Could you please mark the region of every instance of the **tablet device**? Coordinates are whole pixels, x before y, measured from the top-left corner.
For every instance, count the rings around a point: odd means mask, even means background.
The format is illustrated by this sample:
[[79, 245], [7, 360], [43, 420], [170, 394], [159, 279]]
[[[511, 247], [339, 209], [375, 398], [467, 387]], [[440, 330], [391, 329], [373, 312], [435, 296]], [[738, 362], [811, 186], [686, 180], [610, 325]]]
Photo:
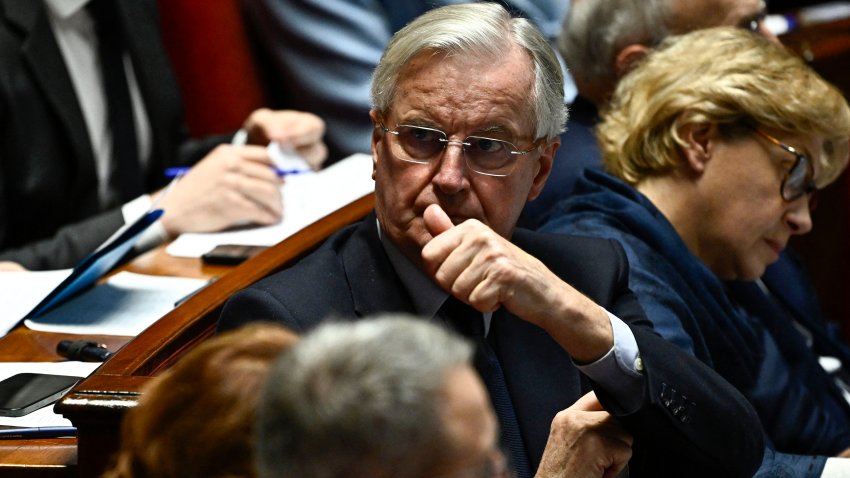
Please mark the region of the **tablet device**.
[[30, 311], [24, 319], [36, 318], [69, 299], [95, 283], [99, 278], [113, 269], [137, 242], [142, 233], [152, 224], [161, 217], [163, 210], [157, 209], [148, 212], [132, 223], [119, 230], [96, 250], [75, 266], [71, 274]]

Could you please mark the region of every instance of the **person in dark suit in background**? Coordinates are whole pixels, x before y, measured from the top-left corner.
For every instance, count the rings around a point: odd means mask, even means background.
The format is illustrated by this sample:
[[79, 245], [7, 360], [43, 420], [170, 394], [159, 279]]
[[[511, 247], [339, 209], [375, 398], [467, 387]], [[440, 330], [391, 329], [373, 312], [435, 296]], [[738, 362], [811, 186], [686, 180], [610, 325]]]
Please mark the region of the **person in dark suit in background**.
[[[213, 146], [231, 140], [225, 136], [191, 141], [185, 136], [180, 97], [160, 36], [154, 0], [51, 0], [27, 1], [1, 0], [0, 5], [0, 223], [0, 261], [31, 269], [68, 268], [92, 251], [122, 225], [135, 219], [153, 204], [166, 210], [161, 220], [142, 241], [149, 246], [188, 231], [213, 231], [244, 223], [271, 224], [281, 219], [280, 180], [270, 167], [272, 163], [262, 146]], [[296, 149], [317, 166], [327, 154], [322, 139], [325, 124], [313, 114], [291, 111], [257, 110], [244, 122], [248, 143], [265, 146], [271, 139]], [[192, 165], [197, 165], [164, 194], [166, 167]]]
[[[341, 231], [301, 262], [236, 294], [225, 304], [219, 326], [222, 331], [259, 318], [280, 321], [297, 331], [311, 329], [329, 315], [351, 320], [382, 312], [404, 312], [445, 322], [477, 341], [476, 367], [488, 388], [501, 425], [502, 441], [519, 476], [532, 476], [540, 464], [553, 418], [593, 388], [602, 406], [634, 436], [634, 456], [628, 467], [633, 476], [751, 476], [761, 461], [763, 450], [761, 426], [743, 397], [713, 371], [655, 334], [627, 285], [628, 265], [617, 243], [535, 233], [513, 228], [525, 202], [538, 194], [546, 180], [565, 120], [561, 69], [547, 42], [527, 20], [512, 17], [496, 3], [447, 6], [428, 12], [395, 34], [373, 76], [372, 149], [377, 209], [362, 222]], [[591, 477], [616, 472], [621, 466], [606, 447], [609, 436], [586, 458], [597, 465]], [[605, 430], [588, 427], [604, 437]]]

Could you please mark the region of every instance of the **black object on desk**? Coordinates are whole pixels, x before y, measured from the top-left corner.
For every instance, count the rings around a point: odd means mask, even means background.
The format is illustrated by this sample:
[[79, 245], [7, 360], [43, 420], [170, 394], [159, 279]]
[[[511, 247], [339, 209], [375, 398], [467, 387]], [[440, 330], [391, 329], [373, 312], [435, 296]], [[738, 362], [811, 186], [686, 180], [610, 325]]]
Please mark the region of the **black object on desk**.
[[231, 265], [237, 265], [252, 257], [266, 249], [266, 246], [239, 245], [237, 244], [227, 244], [223, 245], [219, 245], [210, 251], [202, 255], [202, 260], [206, 263], [210, 264]]
[[22, 416], [52, 403], [58, 399], [80, 380], [80, 377], [72, 376], [32, 373], [20, 373], [0, 381], [0, 416], [15, 417]]
[[58, 343], [56, 350], [58, 354], [71, 360], [75, 360], [89, 362], [102, 362], [114, 354], [107, 349], [105, 345], [93, 341], [79, 340], [74, 341], [70, 340], [63, 340]]

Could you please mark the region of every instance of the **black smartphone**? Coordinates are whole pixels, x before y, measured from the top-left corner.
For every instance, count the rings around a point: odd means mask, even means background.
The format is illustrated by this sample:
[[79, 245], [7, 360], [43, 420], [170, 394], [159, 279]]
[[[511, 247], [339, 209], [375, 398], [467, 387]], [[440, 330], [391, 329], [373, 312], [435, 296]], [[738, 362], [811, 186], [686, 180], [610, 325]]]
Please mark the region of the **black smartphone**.
[[20, 373], [0, 381], [0, 416], [13, 417], [22, 416], [52, 403], [60, 398], [74, 385], [79, 381], [81, 377], [34, 373]]
[[202, 260], [206, 263], [212, 264], [235, 265], [240, 263], [266, 249], [266, 246], [237, 245], [238, 244], [226, 244], [224, 245], [219, 245], [210, 251], [202, 255]]

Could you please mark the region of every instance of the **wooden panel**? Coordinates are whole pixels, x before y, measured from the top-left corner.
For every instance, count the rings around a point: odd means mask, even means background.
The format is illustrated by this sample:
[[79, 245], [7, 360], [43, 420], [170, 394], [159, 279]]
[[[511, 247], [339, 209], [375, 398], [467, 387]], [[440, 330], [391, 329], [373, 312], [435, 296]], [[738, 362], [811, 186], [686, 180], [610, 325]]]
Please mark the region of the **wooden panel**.
[[[77, 476], [76, 471], [77, 449], [76, 440], [72, 438], [60, 438], [58, 439], [43, 439], [30, 441], [22, 445], [11, 441], [0, 441], [0, 455], [4, 458], [0, 468], [0, 476], [7, 478], [69, 478]], [[42, 463], [51, 463], [46, 465]]]

